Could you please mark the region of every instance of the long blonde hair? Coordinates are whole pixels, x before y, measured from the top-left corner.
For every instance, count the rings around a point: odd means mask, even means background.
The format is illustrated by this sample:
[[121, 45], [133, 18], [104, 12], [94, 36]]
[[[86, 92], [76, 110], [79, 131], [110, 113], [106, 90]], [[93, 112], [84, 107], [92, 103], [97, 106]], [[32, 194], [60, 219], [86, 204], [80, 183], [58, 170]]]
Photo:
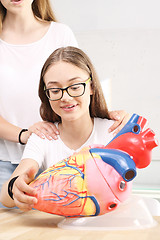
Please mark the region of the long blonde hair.
[[40, 114], [43, 120], [51, 122], [61, 122], [61, 118], [53, 111], [50, 105], [49, 100], [46, 95], [44, 91], [45, 84], [44, 81], [44, 77], [49, 67], [52, 66], [58, 62], [61, 61], [65, 62], [70, 63], [87, 72], [91, 78], [91, 83], [93, 94], [91, 97], [90, 107], [89, 108], [91, 117], [97, 117], [110, 119], [107, 106], [105, 100], [102, 90], [100, 82], [98, 78], [95, 70], [89, 58], [83, 51], [78, 48], [74, 47], [63, 47], [54, 51], [49, 57], [46, 61], [42, 69], [40, 78], [39, 91], [39, 96], [41, 100]]
[[[35, 16], [41, 19], [41, 20], [48, 21], [55, 21], [56, 23], [56, 18], [51, 7], [50, 1], [48, 0], [34, 0], [32, 4], [32, 8], [34, 16]], [[3, 6], [1, 2], [0, 3], [0, 31], [1, 33], [2, 29], [3, 22], [7, 12], [6, 8]]]

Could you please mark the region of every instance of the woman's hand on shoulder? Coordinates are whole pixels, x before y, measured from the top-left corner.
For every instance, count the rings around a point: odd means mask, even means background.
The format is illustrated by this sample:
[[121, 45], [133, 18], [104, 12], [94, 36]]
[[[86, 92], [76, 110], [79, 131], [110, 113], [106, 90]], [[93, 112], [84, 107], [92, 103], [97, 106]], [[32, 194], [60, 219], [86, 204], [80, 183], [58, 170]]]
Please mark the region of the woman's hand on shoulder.
[[128, 121], [130, 119], [131, 115], [125, 111], [123, 110], [118, 110], [114, 111], [109, 111], [109, 115], [112, 120], [115, 120], [114, 124], [109, 128], [109, 132], [110, 132], [114, 131], [114, 135], [116, 135], [124, 126]]
[[59, 132], [57, 128], [54, 123], [49, 122], [45, 121], [40, 121], [42, 122], [38, 122], [33, 125], [28, 129], [30, 133], [34, 133], [40, 137], [40, 138], [44, 139], [45, 137], [49, 140], [54, 140], [52, 139], [56, 140], [57, 139], [57, 135], [59, 135]]
[[37, 202], [37, 198], [35, 196], [35, 192], [34, 188], [33, 188], [28, 185], [34, 178], [34, 169], [31, 168], [24, 173], [19, 176], [16, 180], [13, 185], [13, 189], [12, 189], [14, 201], [15, 205], [23, 211], [28, 211], [32, 209]]

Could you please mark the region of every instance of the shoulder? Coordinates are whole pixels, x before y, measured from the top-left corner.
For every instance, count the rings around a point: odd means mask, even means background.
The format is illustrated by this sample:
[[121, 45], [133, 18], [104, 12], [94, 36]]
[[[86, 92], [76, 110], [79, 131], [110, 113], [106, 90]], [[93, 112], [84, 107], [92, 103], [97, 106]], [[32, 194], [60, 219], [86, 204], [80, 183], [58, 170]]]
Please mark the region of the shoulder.
[[98, 118], [94, 118], [94, 127], [92, 133], [92, 134], [89, 140], [89, 144], [93, 144], [106, 145], [111, 141], [113, 137], [113, 133], [112, 132], [108, 132], [109, 127], [113, 124], [113, 121], [111, 120]]
[[71, 28], [67, 25], [62, 23], [56, 22], [51, 22], [51, 29], [55, 31], [61, 32], [72, 33], [72, 32]]
[[32, 133], [28, 140], [28, 141], [25, 148], [27, 148], [32, 146], [36, 147], [34, 146], [39, 146], [39, 147], [43, 145], [44, 145], [44, 144], [46, 141], [46, 139], [42, 139], [42, 138], [33, 133]]
[[52, 39], [55, 43], [56, 42], [59, 47], [66, 46], [73, 46], [78, 47], [78, 44], [74, 34], [70, 27], [62, 23], [55, 22], [51, 22], [50, 33], [50, 38], [52, 42]]
[[54, 151], [56, 146], [57, 148], [57, 145], [60, 145], [60, 141], [59, 139], [57, 140], [53, 140], [55, 139], [51, 140], [47, 139], [46, 137], [42, 138], [38, 136], [34, 133], [32, 133], [28, 140], [28, 141], [25, 148], [30, 149], [34, 149], [36, 151], [40, 151], [40, 152], [44, 151], [44, 153], [48, 151], [52, 151], [54, 148]]
[[31, 158], [36, 159], [37, 156], [39, 156], [39, 160], [40, 158], [42, 162], [44, 156], [45, 156], [49, 149], [52, 149], [51, 144], [53, 145], [54, 142], [56, 142], [56, 139], [55, 141], [49, 140], [46, 138], [41, 138], [35, 134], [33, 133], [32, 133], [28, 140], [28, 141], [25, 147], [23, 155], [26, 156], [26, 155], [30, 157], [27, 158]]
[[28, 140], [29, 141], [39, 141], [41, 138], [34, 133], [32, 133]]
[[96, 130], [97, 129], [102, 129], [107, 130], [111, 127], [110, 126], [114, 124], [114, 120], [105, 119], [99, 118], [94, 118], [94, 122]]
[[94, 143], [98, 144], [102, 144], [105, 145], [109, 142], [110, 142], [113, 137], [113, 132], [108, 132], [108, 130], [110, 127], [114, 122], [113, 120], [103, 119], [99, 118], [95, 118], [94, 121], [94, 137], [96, 142]]

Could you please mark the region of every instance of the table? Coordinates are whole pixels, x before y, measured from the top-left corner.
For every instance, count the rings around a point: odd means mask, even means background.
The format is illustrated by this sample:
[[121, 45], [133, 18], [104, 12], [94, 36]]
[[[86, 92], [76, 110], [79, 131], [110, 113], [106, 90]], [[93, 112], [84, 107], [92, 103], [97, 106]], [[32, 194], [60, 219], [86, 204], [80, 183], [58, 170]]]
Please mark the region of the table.
[[63, 217], [58, 216], [41, 212], [37, 210], [32, 210], [28, 212], [22, 212], [18, 209], [0, 209], [0, 240], [48, 240], [46, 239], [53, 240], [51, 239], [58, 240], [100, 240], [98, 239], [105, 240], [148, 240], [152, 239], [153, 240], [160, 240], [160, 216], [154, 217], [154, 218], [158, 223], [158, 225], [152, 228], [148, 228], [143, 230], [111, 231], [92, 231], [88, 230], [84, 231], [74, 230], [67, 230], [56, 227], [58, 223], [63, 220]]

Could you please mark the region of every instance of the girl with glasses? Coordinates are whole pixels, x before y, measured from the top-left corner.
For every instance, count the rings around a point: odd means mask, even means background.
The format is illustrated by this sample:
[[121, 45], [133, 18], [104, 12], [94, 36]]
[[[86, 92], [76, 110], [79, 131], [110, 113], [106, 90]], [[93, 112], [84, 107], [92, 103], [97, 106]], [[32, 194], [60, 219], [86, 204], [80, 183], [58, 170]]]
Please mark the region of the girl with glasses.
[[[44, 65], [41, 72], [39, 88], [39, 96], [41, 100], [40, 114], [43, 120], [54, 123], [59, 131], [58, 140], [49, 141], [47, 138], [43, 139], [39, 138], [36, 134], [32, 134], [29, 139], [25, 148], [22, 159], [20, 163], [12, 175], [8, 182], [3, 185], [0, 198], [2, 203], [8, 207], [16, 206], [25, 211], [30, 210], [37, 201], [36, 197], [34, 197], [34, 189], [28, 185], [34, 178], [40, 167], [44, 170], [67, 157], [78, 151], [85, 146], [95, 144], [99, 144], [106, 145], [113, 137], [113, 132], [109, 133], [108, 130], [113, 123], [109, 116], [108, 111], [101, 87], [100, 83], [94, 68], [88, 56], [80, 49], [73, 47], [63, 47], [54, 51], [47, 60]], [[8, 183], [13, 180], [10, 179], [14, 179], [14, 184], [12, 181], [12, 188], [13, 200], [8, 194]], [[27, 196], [24, 192], [28, 194], [33, 196]]]

